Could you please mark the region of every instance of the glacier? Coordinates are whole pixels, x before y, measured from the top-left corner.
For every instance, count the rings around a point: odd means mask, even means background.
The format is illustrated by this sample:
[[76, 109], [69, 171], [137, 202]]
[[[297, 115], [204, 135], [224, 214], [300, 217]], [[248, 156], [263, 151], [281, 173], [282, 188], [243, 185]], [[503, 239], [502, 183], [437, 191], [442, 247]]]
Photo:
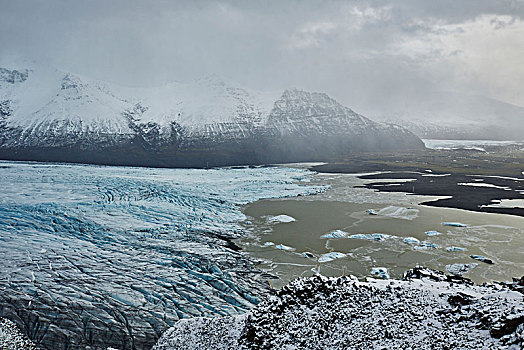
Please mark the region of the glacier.
[[246, 219], [238, 206], [259, 199], [312, 194], [325, 190], [324, 186], [307, 184], [310, 171], [277, 167], [255, 167], [208, 169], [163, 169], [5, 161], [0, 163], [0, 283], [1, 316], [13, 320], [41, 349], [54, 349], [57, 343], [72, 348], [96, 348], [111, 346], [117, 348], [147, 348], [153, 345], [157, 338], [178, 319], [201, 316], [241, 314], [259, 302], [267, 284], [258, 275], [251, 260], [239, 252], [232, 240], [244, 234], [238, 222]]

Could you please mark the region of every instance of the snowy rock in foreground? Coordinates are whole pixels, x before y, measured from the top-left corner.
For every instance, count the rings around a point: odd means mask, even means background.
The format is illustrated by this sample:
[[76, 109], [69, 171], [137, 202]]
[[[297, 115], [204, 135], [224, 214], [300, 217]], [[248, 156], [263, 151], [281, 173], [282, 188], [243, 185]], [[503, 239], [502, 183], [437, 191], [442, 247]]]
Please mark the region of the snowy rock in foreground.
[[30, 350], [37, 349], [33, 343], [24, 335], [20, 331], [13, 322], [7, 319], [0, 317], [0, 349], [5, 350]]
[[417, 349], [521, 349], [524, 344], [524, 306], [522, 294], [512, 290], [506, 284], [473, 285], [469, 280], [417, 267], [406, 272], [403, 280], [371, 280], [362, 283], [353, 277], [330, 278], [319, 276], [297, 279], [276, 293], [270, 300], [259, 305], [246, 316], [209, 319], [198, 318], [179, 322], [164, 334], [153, 349], [158, 350], [183, 349], [359, 349], [404, 349], [416, 345]]

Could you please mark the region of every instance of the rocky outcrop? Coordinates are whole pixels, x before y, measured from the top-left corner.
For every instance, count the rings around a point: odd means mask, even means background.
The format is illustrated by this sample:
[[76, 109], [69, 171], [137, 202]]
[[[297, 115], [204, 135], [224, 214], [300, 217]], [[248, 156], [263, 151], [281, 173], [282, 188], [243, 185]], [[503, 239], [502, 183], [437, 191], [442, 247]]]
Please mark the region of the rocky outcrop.
[[268, 301], [257, 306], [246, 316], [229, 317], [212, 319], [193, 319], [178, 323], [165, 333], [153, 349], [159, 350], [182, 349], [225, 349], [229, 348], [250, 349], [405, 349], [414, 347], [418, 349], [521, 349], [524, 344], [524, 310], [523, 295], [509, 289], [498, 283], [477, 286], [467, 279], [452, 276], [422, 268], [416, 268], [407, 272], [402, 281], [370, 279], [366, 282], [359, 282], [355, 277], [328, 278], [320, 276], [295, 280], [278, 292]]

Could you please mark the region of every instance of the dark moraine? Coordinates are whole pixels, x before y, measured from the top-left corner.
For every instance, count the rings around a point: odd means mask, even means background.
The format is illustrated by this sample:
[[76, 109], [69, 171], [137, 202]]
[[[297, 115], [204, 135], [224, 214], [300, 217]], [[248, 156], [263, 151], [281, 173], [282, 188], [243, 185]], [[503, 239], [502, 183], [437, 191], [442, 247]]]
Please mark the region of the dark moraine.
[[[341, 162], [335, 162], [312, 167], [311, 170], [327, 173], [352, 173], [381, 172], [385, 173], [363, 175], [358, 178], [373, 180], [382, 179], [389, 181], [368, 183], [362, 187], [387, 192], [401, 192], [421, 195], [442, 196], [452, 197], [421, 203], [428, 206], [456, 208], [481, 212], [497, 213], [524, 216], [524, 208], [518, 207], [486, 207], [491, 204], [495, 204], [502, 199], [524, 199], [524, 150], [508, 147], [492, 147], [488, 153], [475, 152], [463, 150], [446, 151], [430, 150], [420, 152], [388, 154], [355, 154]], [[458, 185], [462, 183], [477, 183], [495, 187], [487, 187]], [[392, 181], [391, 179], [404, 180], [409, 178], [414, 181]]]

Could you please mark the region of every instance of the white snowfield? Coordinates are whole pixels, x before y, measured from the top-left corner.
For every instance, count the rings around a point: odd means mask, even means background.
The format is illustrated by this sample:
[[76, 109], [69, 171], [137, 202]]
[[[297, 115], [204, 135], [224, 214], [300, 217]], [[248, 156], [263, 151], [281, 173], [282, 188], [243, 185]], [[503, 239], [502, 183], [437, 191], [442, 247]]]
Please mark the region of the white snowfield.
[[[78, 75], [71, 74], [54, 68], [32, 64], [29, 68], [23, 66], [10, 71], [4, 68], [0, 80], [0, 99], [12, 101], [12, 123], [25, 128], [55, 121], [63, 121], [83, 130], [126, 134], [131, 132], [122, 111], [133, 110], [137, 104], [145, 109], [138, 118], [141, 123], [154, 122], [164, 126], [173, 120], [184, 126], [193, 127], [234, 121], [234, 116], [257, 119], [267, 118], [274, 102], [280, 96], [275, 92], [262, 92], [236, 87], [214, 75], [188, 83], [174, 82], [160, 87], [144, 88], [129, 88], [94, 80]], [[9, 75], [16, 71], [22, 73], [22, 78], [12, 83], [7, 81]]]

